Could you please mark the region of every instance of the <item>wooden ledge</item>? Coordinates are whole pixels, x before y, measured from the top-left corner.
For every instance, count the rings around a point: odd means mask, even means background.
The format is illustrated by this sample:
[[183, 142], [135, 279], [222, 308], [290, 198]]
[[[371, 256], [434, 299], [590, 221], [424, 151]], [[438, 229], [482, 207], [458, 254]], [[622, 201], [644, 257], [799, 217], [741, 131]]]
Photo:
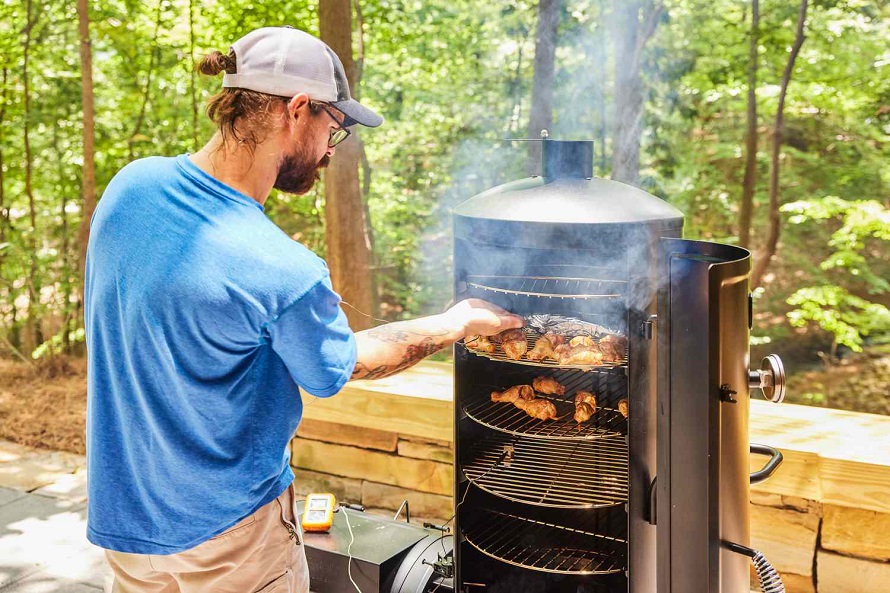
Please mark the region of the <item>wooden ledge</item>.
[[371, 381], [351, 381], [335, 396], [328, 398], [316, 398], [304, 395], [303, 417], [318, 420], [368, 428], [441, 441], [453, 441], [453, 393], [452, 364], [425, 361], [393, 377]]
[[[783, 452], [786, 461], [773, 478], [754, 487], [754, 491], [796, 497], [820, 502], [890, 513], [890, 417], [789, 404], [776, 405], [755, 399], [751, 404], [750, 438], [752, 442], [775, 446]], [[327, 399], [306, 398], [303, 414], [305, 418], [393, 432], [405, 435], [451, 442], [453, 435], [453, 392], [452, 367], [449, 363], [422, 362], [411, 369], [388, 379], [350, 382], [339, 394]], [[760, 456], [752, 456], [752, 468], [757, 470], [766, 460]]]
[[[751, 404], [750, 440], [755, 442], [774, 446], [782, 451], [786, 461], [773, 478], [753, 488], [758, 491], [805, 498], [824, 503], [890, 513], [890, 417], [823, 408], [788, 404], [776, 405], [755, 399]], [[752, 467], [757, 468], [765, 460], [761, 457], [752, 455]]]

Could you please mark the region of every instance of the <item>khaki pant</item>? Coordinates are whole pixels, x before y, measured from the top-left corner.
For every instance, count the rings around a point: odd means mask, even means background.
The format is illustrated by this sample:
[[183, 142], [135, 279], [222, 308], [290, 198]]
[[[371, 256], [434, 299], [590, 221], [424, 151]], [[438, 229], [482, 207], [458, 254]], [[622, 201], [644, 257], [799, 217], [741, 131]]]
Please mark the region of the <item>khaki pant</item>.
[[106, 550], [106, 557], [113, 571], [113, 581], [107, 584], [105, 593], [309, 593], [309, 576], [305, 553], [295, 511], [295, 497], [293, 486], [289, 486], [280, 496], [220, 535], [184, 552], [168, 555], [132, 554]]

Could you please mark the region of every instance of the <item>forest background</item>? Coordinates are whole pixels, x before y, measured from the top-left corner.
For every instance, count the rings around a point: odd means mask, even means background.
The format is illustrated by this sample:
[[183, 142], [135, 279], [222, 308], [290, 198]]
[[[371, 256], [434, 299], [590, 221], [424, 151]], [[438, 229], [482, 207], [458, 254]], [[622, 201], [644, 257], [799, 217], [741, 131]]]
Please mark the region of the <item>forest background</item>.
[[[196, 151], [214, 132], [203, 108], [222, 80], [195, 74], [194, 65], [206, 51], [226, 51], [233, 41], [256, 27], [288, 24], [321, 36], [343, 59], [355, 95], [387, 118], [383, 128], [361, 131], [341, 146], [322, 183], [306, 196], [272, 195], [265, 211], [283, 230], [327, 259], [354, 328], [440, 311], [451, 298], [450, 208], [484, 189], [540, 171], [534, 144], [504, 142], [505, 138], [537, 137], [546, 128], [554, 139], [595, 140], [595, 174], [638, 186], [673, 203], [686, 214], [685, 236], [742, 245], [754, 250], [755, 322], [752, 358], [778, 351], [793, 372], [789, 400], [890, 414], [890, 88], [890, 3], [878, 0], [286, 0], [276, 2], [168, 0], [2, 0], [0, 24], [0, 355], [4, 379], [0, 386], [0, 434], [13, 434], [24, 416], [43, 416], [63, 398], [81, 416], [83, 384], [82, 266], [89, 216], [111, 177], [134, 158]], [[39, 429], [24, 441], [40, 444], [49, 437]]]

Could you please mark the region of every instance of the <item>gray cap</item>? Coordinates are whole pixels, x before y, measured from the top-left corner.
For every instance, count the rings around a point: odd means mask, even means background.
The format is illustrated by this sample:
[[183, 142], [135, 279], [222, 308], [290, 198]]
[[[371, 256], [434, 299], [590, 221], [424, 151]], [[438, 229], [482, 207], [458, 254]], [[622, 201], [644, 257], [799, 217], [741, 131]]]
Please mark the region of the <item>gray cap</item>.
[[330, 103], [346, 115], [345, 127], [356, 123], [369, 127], [376, 127], [384, 123], [381, 116], [351, 98], [343, 65], [337, 55], [324, 43], [312, 35], [291, 27], [264, 27], [250, 32], [232, 45], [236, 58], [236, 73], [224, 75], [223, 86], [229, 88], [241, 88], [274, 95], [290, 97], [302, 92], [307, 93], [311, 99]]

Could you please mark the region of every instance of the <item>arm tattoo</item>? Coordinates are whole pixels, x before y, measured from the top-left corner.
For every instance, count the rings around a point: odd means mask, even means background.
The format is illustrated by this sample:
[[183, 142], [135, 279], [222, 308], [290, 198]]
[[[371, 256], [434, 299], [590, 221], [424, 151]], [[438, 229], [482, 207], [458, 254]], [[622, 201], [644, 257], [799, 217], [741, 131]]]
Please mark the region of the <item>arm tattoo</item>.
[[368, 330], [368, 336], [383, 342], [393, 343], [406, 342], [409, 338], [408, 332], [394, 329], [389, 324], [380, 326]]
[[430, 337], [426, 337], [416, 344], [409, 344], [398, 363], [381, 365], [371, 368], [361, 362], [357, 362], [351, 378], [352, 380], [361, 379], [377, 379], [387, 377], [398, 373], [412, 366], [421, 360], [441, 349], [445, 344], [441, 341]]
[[412, 341], [412, 336], [425, 335], [437, 335], [435, 334], [413, 332], [398, 328], [398, 323], [391, 323], [372, 328], [367, 331], [368, 336], [382, 342], [391, 343], [404, 343]]

